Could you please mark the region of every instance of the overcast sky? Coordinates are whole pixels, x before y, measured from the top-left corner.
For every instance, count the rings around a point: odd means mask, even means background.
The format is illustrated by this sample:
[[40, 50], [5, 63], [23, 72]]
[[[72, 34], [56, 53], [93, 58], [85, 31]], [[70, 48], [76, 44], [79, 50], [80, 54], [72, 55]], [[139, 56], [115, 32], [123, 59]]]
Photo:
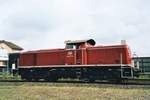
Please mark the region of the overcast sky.
[[85, 39], [92, 38], [96, 41], [98, 46], [99, 45], [120, 44], [120, 40], [126, 40], [132, 51], [132, 53], [136, 52], [137, 55], [142, 56], [150, 56], [150, 39], [149, 41], [150, 35], [150, 0], [0, 0], [0, 40], [7, 40], [16, 43], [22, 47], [26, 50], [40, 49], [51, 48], [64, 48], [64, 40], [81, 39]]

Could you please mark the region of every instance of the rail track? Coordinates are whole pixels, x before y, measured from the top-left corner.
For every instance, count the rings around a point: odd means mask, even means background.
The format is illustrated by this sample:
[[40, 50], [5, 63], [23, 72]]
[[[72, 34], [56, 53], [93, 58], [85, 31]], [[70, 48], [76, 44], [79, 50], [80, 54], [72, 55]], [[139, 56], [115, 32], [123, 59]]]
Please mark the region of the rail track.
[[103, 85], [108, 86], [128, 86], [126, 87], [130, 86], [137, 87], [135, 86], [142, 87], [149, 87], [150, 89], [150, 79], [131, 79], [124, 81], [120, 82], [104, 81], [86, 82], [88, 81], [71, 80], [59, 80], [55, 82], [50, 82], [41, 80], [39, 81], [29, 81], [31, 82], [24, 80], [0, 80], [0, 84], [7, 83], [12, 84], [10, 83], [15, 84], [22, 84], [26, 83], [37, 84], [44, 84], [55, 85], [55, 84], [59, 85], [64, 84], [69, 85], [73, 84], [74, 85], [84, 85], [82, 86], [89, 84], [87, 85], [100, 86], [105, 86]]

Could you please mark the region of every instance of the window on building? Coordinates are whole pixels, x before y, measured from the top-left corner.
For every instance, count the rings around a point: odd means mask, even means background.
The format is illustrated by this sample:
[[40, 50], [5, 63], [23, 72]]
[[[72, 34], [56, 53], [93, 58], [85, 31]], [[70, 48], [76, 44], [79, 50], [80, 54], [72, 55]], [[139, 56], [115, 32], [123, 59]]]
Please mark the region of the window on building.
[[143, 62], [150, 62], [150, 59], [143, 59]]
[[143, 62], [143, 66], [149, 66], [150, 68], [150, 62]]

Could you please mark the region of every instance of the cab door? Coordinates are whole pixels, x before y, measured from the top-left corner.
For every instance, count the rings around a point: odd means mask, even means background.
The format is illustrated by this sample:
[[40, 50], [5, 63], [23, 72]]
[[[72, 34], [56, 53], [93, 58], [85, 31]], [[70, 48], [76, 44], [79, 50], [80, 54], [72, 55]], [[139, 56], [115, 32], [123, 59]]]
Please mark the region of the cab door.
[[76, 52], [76, 63], [75, 61], [76, 65], [78, 65], [82, 64], [82, 50], [81, 49], [77, 49]]
[[76, 50], [66, 50], [66, 54], [65, 63], [67, 65], [75, 65], [76, 63]]
[[83, 65], [87, 64], [87, 52], [86, 48], [80, 48], [82, 49], [77, 49], [76, 52], [76, 64], [79, 65]]

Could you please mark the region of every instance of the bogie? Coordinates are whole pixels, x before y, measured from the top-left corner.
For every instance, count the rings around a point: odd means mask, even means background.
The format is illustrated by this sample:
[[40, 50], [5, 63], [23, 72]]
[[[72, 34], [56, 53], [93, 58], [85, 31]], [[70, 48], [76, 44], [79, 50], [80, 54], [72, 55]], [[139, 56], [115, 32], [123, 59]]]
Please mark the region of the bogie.
[[[24, 79], [25, 79], [29, 81], [33, 81], [33, 80], [37, 81], [41, 79], [43, 79], [47, 81], [57, 81], [59, 79], [69, 79], [67, 78], [72, 79], [76, 79], [88, 81], [93, 82], [96, 80], [120, 80], [124, 78], [122, 77], [121, 76], [121, 69], [119, 68], [114, 68], [116, 69], [110, 68], [100, 68], [94, 67], [96, 68], [52, 68], [48, 69], [50, 68], [42, 69], [44, 68], [36, 69], [20, 69], [20, 74], [23, 80]], [[129, 73], [131, 71], [129, 70], [125, 70], [123, 71], [127, 71], [123, 73]], [[130, 74], [126, 74], [128, 75]], [[131, 76], [127, 76], [129, 77]]]

